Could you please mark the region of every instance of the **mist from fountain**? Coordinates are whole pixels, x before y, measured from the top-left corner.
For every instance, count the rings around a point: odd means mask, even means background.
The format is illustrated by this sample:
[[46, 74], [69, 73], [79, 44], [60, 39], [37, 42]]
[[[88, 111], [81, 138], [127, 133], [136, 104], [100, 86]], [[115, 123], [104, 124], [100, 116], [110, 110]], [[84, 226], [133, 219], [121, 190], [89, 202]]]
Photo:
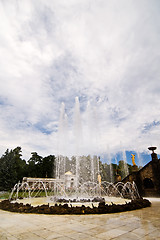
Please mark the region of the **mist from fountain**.
[[109, 173], [110, 175], [110, 182], [114, 183], [112, 182], [114, 182], [113, 173], [113, 168], [112, 166], [111, 155], [108, 147], [108, 151], [106, 152], [108, 152], [107, 156], [108, 160], [108, 162], [110, 169]]
[[125, 178], [129, 173], [129, 171], [127, 163], [126, 153], [125, 148], [122, 153], [123, 157], [124, 164], [124, 168]]
[[65, 156], [67, 152], [68, 133], [68, 121], [67, 114], [65, 112], [65, 105], [63, 102], [61, 103], [60, 114], [58, 129], [58, 133], [57, 140], [58, 141], [57, 152], [58, 152], [56, 160], [56, 178], [59, 179], [63, 174], [64, 176], [65, 170], [65, 161], [63, 156], [61, 155], [63, 154]]
[[141, 154], [138, 150], [137, 152], [138, 164], [141, 169], [143, 167], [143, 163], [142, 159]]
[[65, 111], [65, 104], [62, 102], [60, 110], [60, 116], [58, 128], [58, 145], [57, 147], [58, 151], [58, 155], [62, 154], [65, 155], [67, 154], [67, 149], [68, 145], [67, 147], [68, 137], [68, 119], [67, 115]]
[[76, 189], [78, 189], [79, 185], [79, 179], [80, 163], [80, 154], [82, 146], [83, 141], [82, 140], [82, 125], [81, 120], [80, 109], [79, 98], [77, 97], [75, 98], [75, 102], [74, 119], [74, 137], [76, 157]]
[[[91, 108], [90, 102], [87, 103], [85, 124], [83, 124], [84, 129], [82, 129], [82, 123], [80, 107], [79, 99], [77, 96], [75, 99], [74, 113], [73, 126], [73, 130], [74, 136], [73, 134], [74, 147], [72, 150], [74, 154], [75, 160], [75, 165], [73, 169], [66, 169], [66, 155], [62, 156], [60, 153], [65, 153], [67, 141], [66, 136], [68, 136], [68, 132], [67, 115], [65, 111], [65, 105], [63, 102], [61, 105], [59, 125], [58, 132], [58, 146], [59, 152], [56, 159], [56, 179], [64, 178], [65, 172], [69, 170], [69, 171], [73, 172], [76, 176], [76, 189], [78, 189], [81, 183], [84, 183], [84, 179], [92, 182], [97, 184], [97, 178], [99, 174], [99, 161], [97, 157], [95, 162], [95, 156], [90, 156], [86, 157], [81, 154], [85, 149], [85, 144], [86, 139], [83, 139], [83, 130], [85, 130], [85, 136], [89, 142], [92, 147], [96, 145], [97, 138], [93, 135], [93, 128], [96, 126], [97, 120], [94, 116], [96, 115], [96, 111]], [[113, 184], [114, 180], [113, 175], [113, 170], [111, 162], [111, 157], [110, 152], [108, 146], [107, 153], [107, 160], [110, 167], [110, 180]], [[123, 165], [125, 178], [129, 173], [127, 163], [125, 150], [121, 153], [123, 154], [124, 166]], [[85, 172], [86, 177], [82, 176], [82, 172]], [[89, 170], [85, 170], [85, 168]]]

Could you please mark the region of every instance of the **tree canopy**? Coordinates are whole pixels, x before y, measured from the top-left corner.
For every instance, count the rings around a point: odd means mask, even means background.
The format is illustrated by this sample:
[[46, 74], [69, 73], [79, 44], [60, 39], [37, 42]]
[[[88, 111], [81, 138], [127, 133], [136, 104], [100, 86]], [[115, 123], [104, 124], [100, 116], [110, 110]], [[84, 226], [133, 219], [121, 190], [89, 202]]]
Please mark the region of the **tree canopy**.
[[44, 158], [40, 156], [35, 152], [30, 153], [32, 154], [31, 158], [27, 161], [26, 162], [23, 158], [22, 160], [22, 154], [21, 147], [16, 147], [16, 148], [12, 150], [7, 149], [0, 159], [0, 191], [5, 190], [10, 190], [18, 181], [22, 181], [23, 176], [28, 177], [54, 177], [55, 156], [54, 155], [50, 155]]
[[0, 190], [7, 190], [12, 188], [15, 183], [21, 180], [26, 173], [26, 161], [21, 159], [21, 147], [17, 147], [13, 150], [11, 150], [7, 149], [0, 159]]

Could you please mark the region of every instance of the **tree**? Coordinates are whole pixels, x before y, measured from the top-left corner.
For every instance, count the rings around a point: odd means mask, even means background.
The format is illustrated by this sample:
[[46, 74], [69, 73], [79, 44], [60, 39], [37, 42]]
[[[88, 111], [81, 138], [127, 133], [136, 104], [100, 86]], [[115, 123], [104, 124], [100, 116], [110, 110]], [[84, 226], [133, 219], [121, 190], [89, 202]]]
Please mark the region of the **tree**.
[[16, 147], [13, 151], [13, 160], [15, 165], [15, 169], [17, 176], [17, 181], [21, 181], [24, 176], [25, 176], [27, 172], [26, 165], [26, 161], [21, 159], [22, 156], [21, 151], [22, 153], [21, 148], [22, 147]]
[[21, 181], [25, 173], [26, 169], [26, 164], [25, 160], [22, 160], [21, 157], [21, 147], [18, 147], [13, 150], [11, 150], [7, 149], [0, 159], [0, 190], [9, 190], [19, 181]]
[[41, 177], [42, 175], [43, 170], [42, 169], [42, 159], [44, 159], [35, 152], [30, 153], [32, 154], [31, 158], [28, 161], [28, 176], [31, 177]]
[[48, 156], [43, 158], [42, 163], [42, 177], [48, 177], [50, 178], [55, 177], [55, 170], [54, 172], [55, 168], [55, 157], [54, 155], [50, 155]]
[[100, 174], [103, 182], [104, 181], [109, 181], [110, 179], [110, 169], [108, 164], [106, 163], [102, 163], [99, 159], [99, 164]]
[[49, 177], [54, 177], [55, 173], [54, 174], [55, 162], [55, 157], [54, 155], [50, 155], [46, 157], [39, 156], [36, 152], [31, 152], [32, 155], [28, 162], [28, 176], [31, 177], [38, 177], [42, 178]]

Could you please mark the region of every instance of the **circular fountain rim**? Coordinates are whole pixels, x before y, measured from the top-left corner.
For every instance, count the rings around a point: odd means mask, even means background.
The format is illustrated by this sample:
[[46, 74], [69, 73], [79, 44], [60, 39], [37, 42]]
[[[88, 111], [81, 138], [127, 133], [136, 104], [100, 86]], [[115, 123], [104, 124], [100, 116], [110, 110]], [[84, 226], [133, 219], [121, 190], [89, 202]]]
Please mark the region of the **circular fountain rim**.
[[54, 206], [49, 206], [49, 204], [40, 206], [34, 207], [29, 204], [23, 205], [23, 203], [12, 203], [12, 202], [8, 200], [4, 200], [0, 202], [0, 209], [13, 212], [23, 213], [50, 214], [54, 215], [75, 214], [80, 214], [78, 215], [85, 214], [104, 214], [120, 212], [129, 211], [143, 208], [148, 207], [152, 206], [151, 205], [150, 201], [146, 199], [140, 198], [141, 199], [132, 200], [128, 203], [122, 204], [123, 205], [117, 204], [113, 204], [109, 205], [104, 203], [104, 202], [98, 204], [98, 207], [94, 206], [92, 207], [94, 208], [87, 207], [83, 206], [85, 205], [73, 207], [75, 206], [69, 206], [68, 204], [60, 205], [62, 204], [57, 204]]

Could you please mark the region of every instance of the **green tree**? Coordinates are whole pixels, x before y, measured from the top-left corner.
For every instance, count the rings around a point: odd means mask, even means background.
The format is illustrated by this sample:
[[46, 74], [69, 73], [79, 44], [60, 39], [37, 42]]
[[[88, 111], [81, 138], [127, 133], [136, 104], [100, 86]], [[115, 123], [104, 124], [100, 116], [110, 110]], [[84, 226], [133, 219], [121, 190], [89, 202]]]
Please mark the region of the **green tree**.
[[21, 147], [16, 147], [13, 151], [13, 160], [15, 165], [15, 169], [17, 176], [17, 181], [21, 181], [22, 179], [26, 174], [27, 173], [26, 162], [26, 161], [21, 159], [22, 155]]
[[54, 155], [50, 155], [46, 157], [39, 156], [36, 152], [31, 152], [32, 155], [28, 162], [28, 176], [31, 177], [38, 177], [42, 178], [49, 177], [54, 177], [55, 173], [54, 174], [55, 166], [55, 157]]
[[106, 163], [102, 163], [100, 159], [99, 162], [99, 168], [102, 181], [110, 181], [110, 169], [108, 164]]
[[50, 178], [55, 177], [55, 157], [54, 155], [50, 155], [48, 156], [43, 158], [42, 161], [41, 167], [42, 169], [42, 177], [48, 177]]
[[0, 159], [0, 190], [9, 190], [19, 181], [21, 181], [25, 173], [26, 169], [26, 164], [25, 160], [22, 160], [21, 157], [21, 147], [18, 147], [13, 150], [11, 150], [7, 149]]
[[31, 177], [41, 177], [43, 175], [42, 166], [42, 161], [43, 163], [42, 159], [44, 159], [35, 152], [30, 153], [33, 155], [31, 157], [28, 161], [28, 176]]

